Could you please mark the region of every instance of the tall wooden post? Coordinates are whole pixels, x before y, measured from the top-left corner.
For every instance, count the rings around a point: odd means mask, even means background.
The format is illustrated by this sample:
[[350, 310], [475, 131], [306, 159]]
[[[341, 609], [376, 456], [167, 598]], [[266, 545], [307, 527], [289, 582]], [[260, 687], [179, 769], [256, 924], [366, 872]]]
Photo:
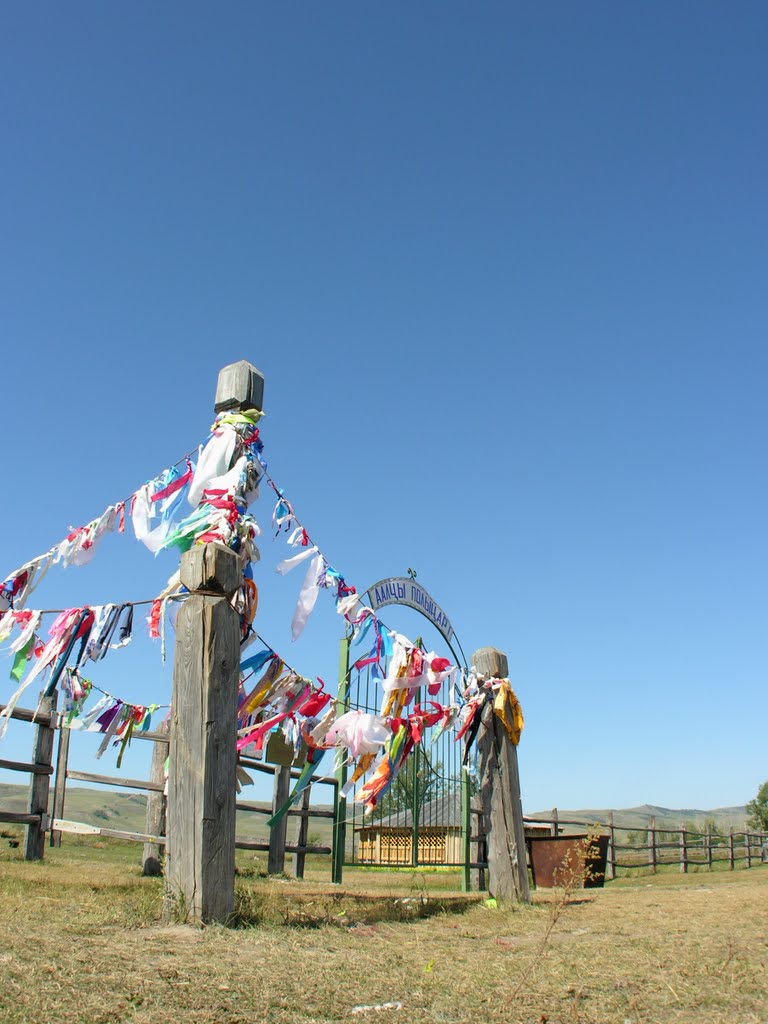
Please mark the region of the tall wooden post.
[[42, 860], [45, 844], [45, 833], [48, 826], [48, 807], [53, 748], [54, 743], [57, 695], [55, 690], [51, 695], [45, 694], [41, 695], [38, 706], [38, 712], [48, 720], [36, 725], [32, 761], [34, 769], [31, 775], [29, 795], [29, 814], [40, 816], [40, 823], [27, 825], [24, 856], [26, 860]]
[[293, 871], [295, 878], [303, 880], [304, 876], [306, 854], [305, 849], [308, 843], [309, 829], [309, 812], [311, 793], [311, 785], [303, 791], [300, 807], [301, 813], [296, 835], [296, 844], [298, 848], [294, 854], [293, 865]]
[[687, 842], [687, 836], [685, 823], [682, 823], [680, 830], [680, 873], [687, 873], [688, 869]]
[[[71, 733], [69, 728], [65, 728], [60, 722], [55, 776], [52, 818], [64, 819], [65, 815], [65, 799], [69, 750]], [[50, 835], [50, 847], [55, 848], [61, 847], [62, 831], [52, 829]]]
[[656, 820], [653, 815], [649, 821], [649, 826], [647, 831], [648, 849], [648, 863], [652, 873], [656, 873], [657, 867], [656, 832]]
[[[149, 790], [147, 796], [145, 827], [146, 834], [152, 836], [164, 836], [166, 832], [166, 798], [163, 790]], [[169, 741], [165, 740], [154, 740], [150, 772], [150, 782], [162, 785], [166, 779], [164, 770], [169, 751]], [[158, 876], [162, 874], [161, 848], [159, 844], [148, 842], [143, 845], [142, 874], [146, 876]], [[165, 725], [159, 732], [168, 731]]]
[[[487, 701], [483, 708], [478, 738], [478, 773], [487, 841], [489, 886], [491, 895], [500, 899], [511, 899], [521, 902], [531, 902], [526, 859], [526, 850], [518, 768], [517, 751], [503, 726], [494, 713], [492, 701]], [[471, 659], [478, 673], [486, 678], [508, 678], [508, 664], [506, 656], [496, 648], [487, 647], [476, 650]]]
[[[288, 816], [284, 815], [282, 819], [270, 829], [268, 860], [268, 875], [284, 873], [285, 865], [285, 852], [287, 833]], [[275, 769], [272, 810], [273, 816], [282, 807], [289, 797], [291, 785], [291, 769], [287, 766], [280, 766]]]
[[608, 816], [609, 841], [606, 868], [606, 880], [612, 880], [616, 878], [616, 854], [615, 835], [614, 818], [612, 810]]
[[170, 744], [166, 888], [166, 914], [193, 921], [226, 922], [233, 909], [235, 855], [236, 709], [239, 668], [239, 618], [229, 601], [241, 582], [239, 556], [219, 543], [199, 545], [184, 553], [181, 560], [181, 581], [192, 594], [183, 603], [177, 617]]

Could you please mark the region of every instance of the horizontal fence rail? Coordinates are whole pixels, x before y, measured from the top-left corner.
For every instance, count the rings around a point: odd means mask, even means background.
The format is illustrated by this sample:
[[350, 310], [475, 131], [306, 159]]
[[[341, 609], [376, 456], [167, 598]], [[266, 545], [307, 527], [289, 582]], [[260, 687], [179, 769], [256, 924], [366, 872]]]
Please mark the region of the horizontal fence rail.
[[[609, 836], [607, 863], [607, 878], [614, 878], [619, 870], [654, 873], [663, 868], [677, 867], [684, 874], [689, 868], [711, 870], [723, 869], [734, 870], [741, 863], [748, 868], [768, 861], [768, 832], [730, 829], [727, 833], [714, 829], [699, 831], [682, 824], [679, 829], [657, 828], [652, 817], [647, 825], [623, 826], [617, 825], [610, 819], [606, 822], [562, 819], [553, 812], [552, 817], [523, 818], [526, 824], [549, 825], [554, 836], [566, 829], [578, 828], [590, 833], [596, 832]], [[625, 836], [632, 841], [620, 841]]]
[[[164, 767], [169, 747], [169, 733], [164, 731], [135, 732], [131, 739], [149, 740], [154, 743], [151, 777], [146, 780], [71, 769], [68, 765], [71, 731], [63, 726], [53, 704], [36, 710], [17, 707], [10, 712], [10, 718], [35, 726], [33, 760], [24, 763], [0, 758], [0, 768], [26, 774], [38, 783], [31, 788], [29, 811], [21, 812], [0, 810], [0, 823], [27, 827], [26, 859], [41, 859], [46, 834], [50, 833], [50, 846], [60, 846], [63, 834], [115, 839], [144, 844], [143, 866], [145, 874], [159, 874], [162, 870], [162, 852], [166, 844], [165, 829], [166, 808]], [[336, 860], [337, 829], [333, 827], [333, 845], [309, 842], [308, 824], [311, 818], [336, 821], [339, 783], [335, 777], [319, 776], [305, 789], [299, 805], [288, 810], [283, 826], [270, 830], [269, 841], [240, 836], [236, 837], [236, 848], [269, 853], [269, 873], [284, 872], [286, 854], [292, 854], [294, 874], [303, 879], [306, 855], [318, 855]], [[68, 780], [144, 792], [148, 798], [146, 829], [142, 832], [88, 824], [67, 819], [64, 814], [66, 787]], [[275, 777], [275, 798], [273, 802], [237, 801], [236, 809], [246, 814], [255, 813], [270, 817], [287, 797], [291, 781], [301, 774], [298, 769], [269, 764], [249, 757], [238, 757], [239, 766]], [[310, 793], [314, 785], [331, 786], [334, 809], [310, 806]], [[288, 842], [285, 826], [289, 817], [299, 822], [295, 842]], [[54, 737], [58, 732], [59, 742], [55, 766], [53, 755]], [[50, 817], [47, 809], [53, 781], [53, 807]]]

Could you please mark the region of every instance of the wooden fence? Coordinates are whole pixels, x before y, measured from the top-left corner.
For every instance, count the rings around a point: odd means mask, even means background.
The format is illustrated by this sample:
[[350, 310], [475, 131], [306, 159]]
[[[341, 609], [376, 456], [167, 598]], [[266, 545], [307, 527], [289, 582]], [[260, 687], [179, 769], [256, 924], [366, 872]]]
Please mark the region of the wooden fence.
[[735, 870], [740, 864], [747, 868], [768, 861], [768, 832], [730, 829], [727, 833], [711, 828], [698, 831], [681, 822], [679, 829], [658, 828], [654, 817], [650, 817], [646, 825], [620, 826], [614, 824], [612, 813], [606, 823], [561, 819], [554, 809], [550, 818], [524, 818], [526, 823], [549, 824], [553, 835], [566, 831], [598, 832], [609, 836], [606, 878], [611, 879], [617, 877], [617, 872], [628, 870], [655, 873], [661, 869], [673, 867], [684, 873], [691, 868], [711, 871], [722, 869]]
[[[74, 770], [69, 767], [69, 753], [73, 731], [61, 725], [54, 697], [42, 698], [38, 709], [13, 708], [11, 719], [34, 725], [32, 758], [28, 763], [0, 759], [0, 768], [29, 775], [31, 780], [28, 807], [26, 812], [13, 812], [0, 809], [0, 822], [27, 827], [24, 854], [26, 860], [42, 860], [47, 833], [52, 847], [60, 847], [64, 833], [112, 838], [144, 844], [142, 861], [144, 874], [156, 875], [162, 872], [162, 849], [165, 845], [166, 804], [164, 768], [168, 756], [169, 736], [168, 731], [134, 732], [132, 739], [154, 743], [149, 780], [145, 780]], [[311, 806], [311, 786], [305, 790], [299, 806], [291, 809], [278, 827], [271, 830], [269, 843], [237, 836], [235, 845], [239, 849], [268, 852], [268, 874], [284, 872], [286, 853], [293, 854], [293, 875], [303, 879], [307, 853], [331, 856], [332, 874], [338, 859], [335, 848], [337, 831], [334, 827], [332, 846], [308, 844], [310, 818], [335, 818], [336, 810]], [[147, 811], [145, 832], [133, 832], [68, 820], [65, 813], [66, 785], [69, 780], [123, 789], [140, 790], [147, 793]], [[271, 816], [287, 797], [291, 780], [300, 774], [295, 769], [267, 764], [241, 755], [237, 762], [247, 769], [274, 775], [274, 796], [272, 802], [236, 802], [237, 811]], [[334, 808], [338, 799], [338, 783], [335, 777], [314, 778], [313, 785], [331, 786]], [[294, 843], [287, 842], [288, 816], [298, 820]], [[53, 755], [57, 733], [58, 737], [55, 765]]]

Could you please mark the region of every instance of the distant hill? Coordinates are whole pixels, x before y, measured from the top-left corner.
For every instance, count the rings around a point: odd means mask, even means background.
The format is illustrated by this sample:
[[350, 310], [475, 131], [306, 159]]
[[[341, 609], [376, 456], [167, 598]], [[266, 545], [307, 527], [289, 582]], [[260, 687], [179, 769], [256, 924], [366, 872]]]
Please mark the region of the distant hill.
[[[672, 809], [646, 804], [638, 807], [622, 809], [571, 809], [557, 808], [560, 821], [581, 821], [591, 823], [607, 823], [609, 813], [613, 813], [614, 824], [619, 827], [642, 829], [647, 827], [651, 818], [655, 818], [657, 829], [678, 830], [682, 822], [702, 827], [707, 819], [714, 819], [715, 824], [726, 832], [731, 828], [738, 829], [743, 828], [747, 817], [747, 811], [745, 806], [718, 808], [709, 810], [695, 809]], [[533, 819], [548, 820], [551, 816], [551, 809], [524, 815]]]
[[[109, 790], [69, 785], [66, 790], [65, 819], [93, 825], [126, 831], [143, 832], [145, 828], [146, 796], [141, 793], [123, 793]], [[239, 811], [237, 815], [237, 835], [245, 839], [268, 840], [267, 815]], [[5, 811], [25, 813], [28, 808], [28, 786], [0, 783], [0, 807]], [[314, 835], [318, 842], [329, 843], [331, 830], [330, 819], [310, 819], [309, 826], [310, 836]], [[257, 802], [245, 787], [238, 800], [250, 803]], [[289, 824], [289, 838], [293, 835], [299, 819], [293, 818]], [[0, 822], [0, 830], [13, 827]]]
[[[98, 826], [140, 832], [145, 829], [146, 795], [139, 793], [124, 793], [102, 789], [77, 786], [67, 786], [65, 818]], [[646, 829], [651, 817], [655, 817], [657, 829], [677, 830], [681, 823], [703, 826], [706, 819], [712, 819], [723, 831], [743, 829], [747, 815], [746, 806], [716, 808], [711, 810], [693, 809], [671, 809], [646, 804], [638, 807], [613, 810], [614, 825], [634, 829]], [[26, 786], [0, 783], [0, 807], [11, 812], [23, 812], [27, 810], [28, 790]], [[237, 833], [244, 838], [267, 839], [266, 815], [238, 812]], [[571, 821], [593, 823], [606, 823], [611, 809], [558, 809], [560, 822]], [[329, 819], [310, 819], [310, 831], [326, 842], [330, 833]], [[534, 819], [549, 820], [551, 809], [524, 815]], [[238, 799], [244, 802], [255, 802], [246, 787]], [[289, 825], [289, 836], [293, 830], [293, 825]]]

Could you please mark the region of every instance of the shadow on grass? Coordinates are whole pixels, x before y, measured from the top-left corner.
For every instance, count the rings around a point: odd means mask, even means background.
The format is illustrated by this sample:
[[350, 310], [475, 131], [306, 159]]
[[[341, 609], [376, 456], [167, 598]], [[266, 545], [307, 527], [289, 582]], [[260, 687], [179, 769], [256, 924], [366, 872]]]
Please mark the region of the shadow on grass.
[[416, 921], [447, 913], [463, 913], [479, 902], [480, 898], [461, 896], [433, 896], [420, 892], [410, 896], [398, 897], [364, 894], [346, 891], [328, 894], [301, 894], [294, 892], [278, 892], [269, 888], [256, 888], [242, 884], [236, 884], [232, 927], [247, 928], [262, 925], [279, 925], [297, 928], [319, 928], [328, 926], [345, 928], [383, 923], [404, 923]]

